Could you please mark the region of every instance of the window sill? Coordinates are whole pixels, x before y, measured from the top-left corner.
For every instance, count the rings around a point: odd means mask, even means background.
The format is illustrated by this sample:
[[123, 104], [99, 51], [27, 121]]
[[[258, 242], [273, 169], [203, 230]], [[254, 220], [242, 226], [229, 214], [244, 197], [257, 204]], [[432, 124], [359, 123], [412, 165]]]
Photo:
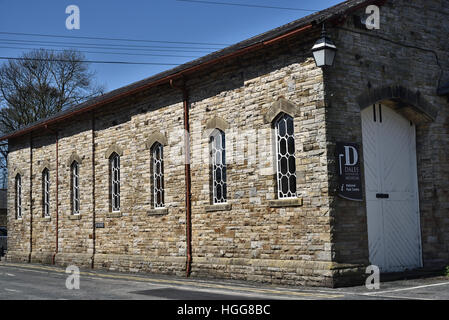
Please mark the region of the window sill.
[[229, 211], [232, 209], [232, 205], [228, 203], [221, 203], [223, 204], [219, 204], [209, 205], [205, 207], [206, 212], [210, 212], [225, 211]]
[[122, 217], [122, 213], [120, 212], [108, 212], [107, 214], [106, 212], [106, 217], [109, 218], [117, 218]]
[[42, 217], [42, 220], [45, 222], [50, 222], [51, 221], [51, 217]]
[[71, 214], [70, 216], [69, 214], [69, 220], [79, 220], [81, 219], [81, 215], [79, 214], [73, 215], [75, 214]]
[[168, 208], [154, 208], [156, 209], [151, 209], [147, 211], [147, 215], [150, 216], [160, 216], [167, 215], [168, 213]]
[[274, 208], [293, 207], [299, 207], [303, 205], [303, 199], [302, 197], [298, 197], [298, 198], [287, 199], [283, 199], [269, 200], [268, 203], [269, 207]]

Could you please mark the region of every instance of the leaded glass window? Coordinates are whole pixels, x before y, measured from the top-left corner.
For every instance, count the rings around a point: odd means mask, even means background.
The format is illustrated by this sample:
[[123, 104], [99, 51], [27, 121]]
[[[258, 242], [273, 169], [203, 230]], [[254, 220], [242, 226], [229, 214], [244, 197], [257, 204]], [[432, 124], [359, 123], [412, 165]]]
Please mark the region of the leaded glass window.
[[74, 161], [71, 166], [71, 170], [72, 190], [72, 214], [76, 215], [79, 214], [80, 210], [80, 202], [79, 181], [79, 166], [78, 162]]
[[48, 169], [44, 169], [42, 173], [43, 199], [43, 213], [44, 217], [50, 217], [50, 178], [49, 171]]
[[225, 132], [215, 128], [210, 138], [211, 151], [212, 173], [213, 202], [214, 204], [225, 203], [227, 202], [227, 191], [226, 174], [227, 176], [226, 167], [225, 137]]
[[163, 161], [163, 147], [160, 143], [156, 143], [152, 148], [153, 168], [153, 195], [154, 199], [153, 203], [155, 208], [164, 208], [164, 184]]
[[15, 183], [16, 199], [16, 218], [18, 219], [22, 219], [22, 181], [21, 176], [22, 175], [18, 174], [15, 179]]
[[293, 198], [297, 196], [296, 183], [295, 142], [294, 133], [294, 125], [292, 117], [282, 112], [275, 121], [274, 125], [276, 140], [276, 158], [277, 180], [278, 199], [289, 198]]
[[115, 153], [111, 156], [110, 160], [111, 176], [111, 207], [113, 212], [119, 212], [120, 210], [120, 156]]

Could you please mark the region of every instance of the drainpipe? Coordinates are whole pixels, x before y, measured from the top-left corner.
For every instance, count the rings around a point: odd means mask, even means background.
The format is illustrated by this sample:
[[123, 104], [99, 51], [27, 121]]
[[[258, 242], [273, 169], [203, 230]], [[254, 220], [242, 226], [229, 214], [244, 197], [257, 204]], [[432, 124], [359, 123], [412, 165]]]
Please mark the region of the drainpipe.
[[32, 178], [33, 176], [33, 147], [32, 138], [32, 134], [31, 132], [29, 137], [30, 151], [30, 251], [29, 255], [28, 262], [31, 263], [32, 249], [32, 235], [33, 209], [33, 196], [32, 198], [33, 182]]
[[58, 172], [59, 164], [59, 140], [58, 131], [50, 130], [46, 124], [45, 128], [49, 131], [55, 134], [56, 154], [56, 228], [55, 233], [56, 231], [56, 236], [55, 251], [52, 258], [52, 264], [55, 265], [55, 257], [59, 250], [58, 246], [59, 228], [59, 198], [58, 194], [59, 186], [59, 170]]
[[190, 160], [190, 135], [189, 116], [188, 93], [186, 87], [184, 78], [183, 83], [181, 87], [175, 85], [173, 79], [170, 79], [170, 85], [171, 87], [182, 91], [183, 95], [184, 123], [184, 133], [185, 155], [185, 180], [186, 184], [185, 193], [186, 221], [186, 239], [187, 245], [186, 260], [186, 277], [189, 277], [191, 270], [192, 257], [191, 238], [191, 183]]
[[93, 226], [92, 224], [93, 231], [92, 233], [93, 247], [91, 263], [91, 268], [94, 269], [94, 259], [96, 251], [95, 252], [96, 244], [96, 213], [95, 209], [96, 205], [95, 196], [95, 115], [93, 110], [92, 112], [92, 204]]

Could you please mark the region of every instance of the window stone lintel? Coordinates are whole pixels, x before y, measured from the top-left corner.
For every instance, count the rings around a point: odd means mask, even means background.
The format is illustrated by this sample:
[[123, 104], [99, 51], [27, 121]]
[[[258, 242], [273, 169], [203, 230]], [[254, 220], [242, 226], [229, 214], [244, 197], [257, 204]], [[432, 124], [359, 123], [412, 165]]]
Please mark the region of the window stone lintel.
[[159, 143], [163, 146], [169, 145], [168, 144], [168, 140], [164, 133], [159, 132], [155, 132], [151, 134], [145, 142], [145, 148], [147, 149], [151, 149], [155, 143]]
[[269, 207], [274, 208], [293, 207], [299, 207], [303, 205], [303, 198], [301, 197], [297, 197], [299, 198], [285, 199], [268, 200]]
[[51, 171], [51, 166], [49, 161], [47, 160], [43, 160], [40, 165], [38, 169], [40, 173], [41, 172], [43, 172], [46, 168], [49, 171]]
[[123, 156], [123, 150], [115, 143], [114, 143], [109, 146], [110, 147], [106, 150], [105, 154], [105, 158], [107, 159], [111, 158], [112, 154], [116, 153], [116, 154], [120, 156], [120, 157]]
[[70, 167], [71, 167], [75, 160], [80, 166], [82, 163], [82, 161], [81, 156], [80, 158], [76, 152], [72, 152], [72, 153], [68, 160], [67, 161], [67, 166]]
[[147, 211], [147, 215], [150, 216], [158, 216], [167, 215], [169, 211], [168, 208], [155, 208]]
[[14, 167], [12, 171], [13, 173], [14, 178], [18, 176], [16, 175], [20, 175], [23, 179], [24, 176], [24, 173], [22, 169], [20, 168]]
[[209, 205], [205, 206], [205, 211], [208, 212], [226, 211], [230, 211], [232, 208], [232, 204], [228, 203], [220, 203], [222, 204], [217, 204]]
[[230, 126], [228, 122], [222, 118], [216, 116], [207, 121], [206, 125], [206, 129], [212, 131], [215, 129], [218, 129], [224, 132], [228, 129], [230, 128]]
[[263, 115], [264, 123], [269, 124], [267, 123], [272, 123], [275, 118], [282, 112], [287, 114], [294, 118], [296, 114], [297, 110], [297, 109], [296, 105], [282, 97], [279, 97], [278, 100], [273, 103], [270, 107]]

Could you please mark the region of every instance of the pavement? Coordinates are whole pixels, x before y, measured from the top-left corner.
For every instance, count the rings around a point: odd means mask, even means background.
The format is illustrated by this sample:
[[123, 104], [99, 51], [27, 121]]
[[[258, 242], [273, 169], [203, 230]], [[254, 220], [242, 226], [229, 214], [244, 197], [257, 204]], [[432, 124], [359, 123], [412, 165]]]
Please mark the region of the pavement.
[[[79, 289], [68, 290], [66, 286], [68, 277], [73, 277], [73, 273], [67, 273], [65, 268], [54, 266], [32, 264], [12, 263], [1, 261], [0, 266], [0, 300], [135, 300], [449, 300], [449, 278], [444, 276], [382, 282], [379, 290], [369, 290], [364, 286], [334, 289], [324, 288], [270, 285], [242, 281], [188, 278], [142, 273], [124, 273], [85, 269], [81, 269], [79, 275]], [[69, 280], [69, 285], [75, 283]]]

